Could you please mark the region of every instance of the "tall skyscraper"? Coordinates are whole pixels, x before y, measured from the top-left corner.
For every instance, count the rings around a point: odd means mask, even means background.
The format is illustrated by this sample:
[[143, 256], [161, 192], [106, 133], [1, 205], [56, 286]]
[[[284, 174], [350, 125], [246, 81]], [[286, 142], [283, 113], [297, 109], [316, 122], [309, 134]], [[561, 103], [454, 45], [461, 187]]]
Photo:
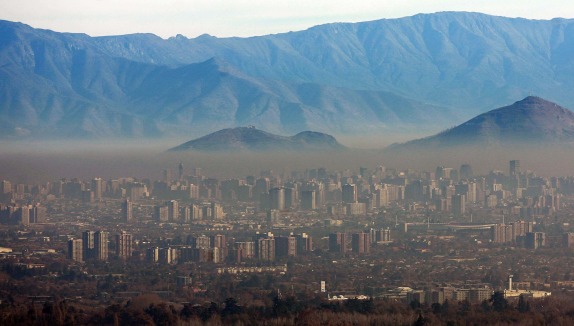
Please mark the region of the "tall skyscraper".
[[293, 236], [280, 236], [275, 238], [275, 253], [277, 257], [297, 256], [297, 239]]
[[453, 214], [457, 216], [461, 216], [465, 215], [466, 203], [466, 196], [461, 194], [456, 194], [452, 196], [452, 208]]
[[178, 169], [178, 181], [182, 181], [183, 179], [184, 168], [182, 162], [179, 162]]
[[360, 233], [356, 233], [352, 234], [351, 244], [352, 248], [352, 252], [360, 254], [369, 253], [370, 251], [370, 246], [371, 242], [370, 239], [370, 235], [371, 234], [362, 232]]
[[332, 233], [330, 234], [329, 235], [329, 251], [333, 252], [337, 252], [344, 253], [347, 251], [347, 237], [346, 233]]
[[116, 253], [117, 257], [123, 260], [125, 260], [131, 257], [132, 251], [132, 235], [124, 231], [120, 232], [122, 233], [116, 234]]
[[91, 183], [91, 190], [94, 194], [94, 200], [99, 201], [102, 199], [102, 195], [104, 191], [104, 183], [102, 179], [100, 178], [94, 178]]
[[463, 179], [469, 179], [473, 177], [473, 171], [471, 165], [467, 164], [462, 164], [460, 168], [460, 178]]
[[95, 233], [96, 232], [87, 230], [82, 233], [82, 240], [83, 256], [83, 260], [88, 260], [93, 258], [95, 254], [94, 255], [95, 249]]
[[520, 174], [520, 161], [518, 160], [511, 160], [509, 164], [510, 166], [509, 168], [510, 176], [516, 176]]
[[315, 198], [316, 194], [314, 190], [309, 190], [307, 191], [302, 191], [301, 196], [301, 209], [306, 210], [313, 210], [316, 208], [315, 203], [316, 205], [316, 200]]
[[259, 259], [269, 261], [274, 261], [275, 259], [275, 238], [271, 237], [272, 238], [262, 238], [258, 240], [258, 255]]
[[68, 258], [78, 262], [83, 262], [83, 250], [82, 239], [72, 239], [68, 241]]
[[122, 221], [126, 223], [127, 223], [131, 222], [133, 218], [133, 213], [132, 215], [133, 210], [132, 207], [132, 203], [130, 199], [129, 198], [122, 202], [121, 208], [122, 220]]
[[168, 208], [168, 220], [172, 222], [176, 222], [179, 221], [179, 206], [177, 201], [176, 200], [172, 200], [167, 202], [166, 203], [166, 204]]
[[105, 261], [109, 260], [108, 259], [108, 236], [109, 236], [108, 232], [104, 231], [97, 231], [94, 235], [94, 245], [95, 251], [94, 258], [98, 260]]
[[358, 196], [357, 192], [357, 188], [355, 184], [344, 184], [342, 188], [342, 201], [345, 203], [353, 203], [357, 202]]
[[285, 208], [285, 189], [283, 188], [274, 188], [269, 191], [270, 207], [270, 209], [275, 210], [284, 210]]

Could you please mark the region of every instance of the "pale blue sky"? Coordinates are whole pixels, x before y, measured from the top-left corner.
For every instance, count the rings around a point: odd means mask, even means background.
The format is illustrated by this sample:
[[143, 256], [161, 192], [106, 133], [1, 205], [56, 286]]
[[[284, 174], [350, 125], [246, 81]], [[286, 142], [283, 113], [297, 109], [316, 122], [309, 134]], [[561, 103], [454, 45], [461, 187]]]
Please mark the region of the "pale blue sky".
[[264, 0], [66, 0], [0, 0], [0, 19], [23, 22], [37, 28], [51, 29], [62, 32], [81, 32], [96, 36], [148, 32], [156, 34], [165, 38], [179, 34], [189, 37], [195, 37], [205, 33], [220, 37], [235, 36], [251, 36], [301, 30], [317, 25], [332, 22], [353, 22], [409, 16], [419, 13], [429, 13], [443, 11], [472, 11], [502, 16], [541, 19], [549, 19], [557, 17], [574, 18], [574, 1], [570, 0], [385, 0], [296, 0], [286, 1]]

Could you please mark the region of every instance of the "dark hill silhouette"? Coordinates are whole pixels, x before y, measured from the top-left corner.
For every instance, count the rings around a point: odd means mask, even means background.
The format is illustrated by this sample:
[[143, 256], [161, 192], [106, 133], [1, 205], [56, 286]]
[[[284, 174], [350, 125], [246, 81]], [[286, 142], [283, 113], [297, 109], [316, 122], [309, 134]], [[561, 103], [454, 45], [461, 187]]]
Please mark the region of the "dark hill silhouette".
[[346, 149], [332, 136], [318, 132], [306, 131], [302, 132], [290, 137], [280, 136], [251, 127], [239, 127], [237, 128], [224, 129], [185, 143], [171, 149], [169, 151], [184, 151], [188, 150], [212, 152], [245, 151], [324, 151], [341, 150]]

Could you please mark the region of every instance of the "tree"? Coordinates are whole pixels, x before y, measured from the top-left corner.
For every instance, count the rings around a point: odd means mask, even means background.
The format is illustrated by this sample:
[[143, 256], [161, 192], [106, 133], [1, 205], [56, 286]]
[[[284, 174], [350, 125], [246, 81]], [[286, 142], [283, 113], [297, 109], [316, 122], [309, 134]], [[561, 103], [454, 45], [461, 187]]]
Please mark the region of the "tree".
[[502, 312], [508, 309], [508, 302], [504, 297], [504, 293], [499, 291], [495, 291], [490, 300], [492, 304], [493, 310], [498, 312]]
[[517, 309], [519, 312], [524, 313], [528, 312], [530, 311], [530, 307], [529, 302], [525, 299], [524, 295], [520, 295], [519, 298]]

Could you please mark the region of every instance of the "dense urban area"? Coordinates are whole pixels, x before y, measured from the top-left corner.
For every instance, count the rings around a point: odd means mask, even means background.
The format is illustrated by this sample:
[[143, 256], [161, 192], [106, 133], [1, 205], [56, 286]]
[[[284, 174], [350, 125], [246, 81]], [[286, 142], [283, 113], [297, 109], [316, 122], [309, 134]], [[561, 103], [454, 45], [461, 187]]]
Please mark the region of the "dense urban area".
[[182, 325], [231, 323], [236, 324], [384, 324], [388, 325], [463, 324], [571, 324], [574, 320], [574, 276], [570, 270], [574, 263], [574, 205], [574, 177], [540, 177], [513, 159], [504, 170], [495, 170], [485, 175], [474, 175], [471, 163], [454, 168], [440, 166], [428, 171], [413, 171], [381, 166], [333, 171], [318, 167], [286, 174], [263, 170], [259, 175], [220, 180], [202, 174], [201, 168], [176, 162], [151, 179], [124, 177], [107, 180], [94, 176], [92, 180], [64, 179], [38, 185], [21, 180], [3, 180], [0, 185], [0, 324], [137, 324]]

